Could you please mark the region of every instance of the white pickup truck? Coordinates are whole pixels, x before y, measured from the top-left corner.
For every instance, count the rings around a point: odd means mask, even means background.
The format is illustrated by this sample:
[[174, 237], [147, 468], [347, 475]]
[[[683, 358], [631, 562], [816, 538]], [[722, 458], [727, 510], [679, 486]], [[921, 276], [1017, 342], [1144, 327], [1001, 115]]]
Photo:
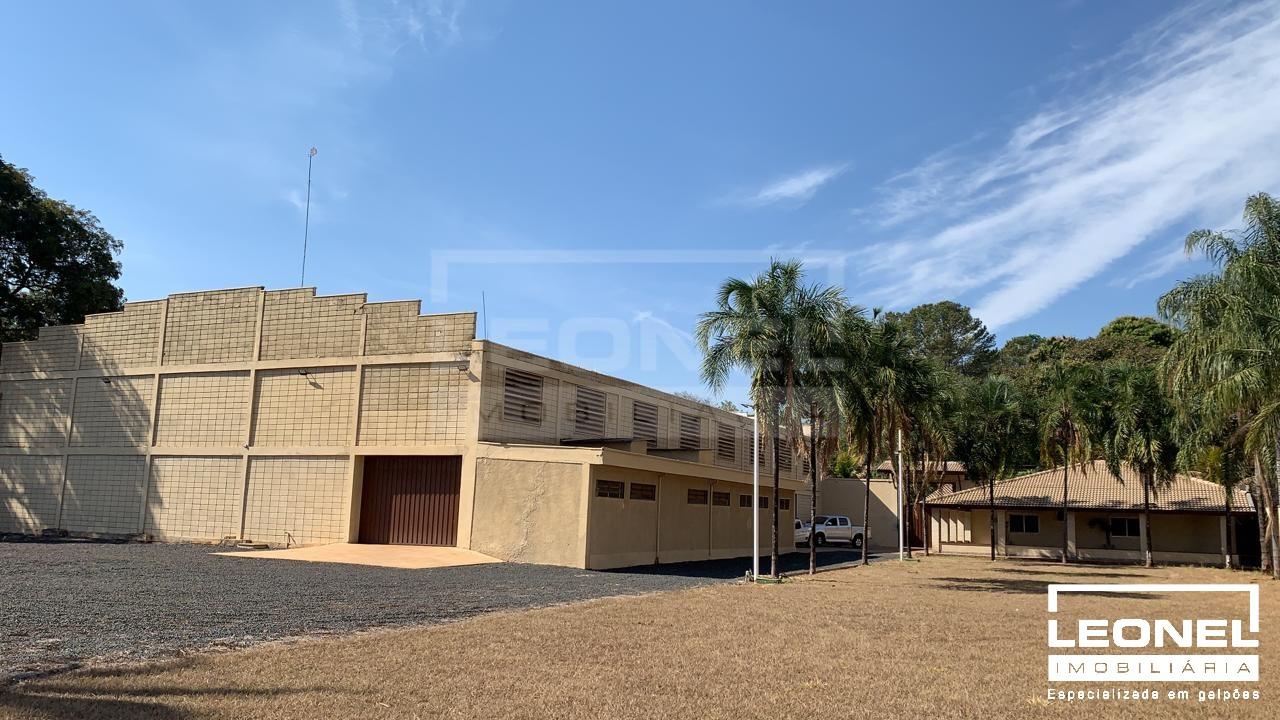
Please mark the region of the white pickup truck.
[[847, 516], [834, 516], [820, 515], [815, 518], [815, 524], [811, 532], [804, 538], [800, 537], [802, 532], [809, 530], [807, 523], [803, 523], [803, 531], [798, 520], [796, 543], [801, 544], [807, 544], [808, 537], [812, 537], [813, 541], [820, 546], [833, 542], [846, 542], [856, 549], [864, 546], [864, 527], [852, 524]]

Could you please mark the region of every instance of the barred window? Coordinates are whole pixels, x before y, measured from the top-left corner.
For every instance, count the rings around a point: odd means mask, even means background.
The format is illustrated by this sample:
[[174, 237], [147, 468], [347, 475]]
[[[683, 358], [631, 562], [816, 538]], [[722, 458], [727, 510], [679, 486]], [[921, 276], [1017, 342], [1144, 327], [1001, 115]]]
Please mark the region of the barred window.
[[706, 505], [708, 501], [708, 492], [704, 490], [692, 488], [688, 490], [687, 497], [687, 503], [689, 504]]
[[605, 394], [601, 391], [585, 388], [577, 388], [576, 393], [574, 424], [575, 432], [579, 435], [590, 437], [603, 437], [605, 430]]
[[762, 509], [769, 509], [769, 496], [759, 496], [759, 507]]
[[656, 500], [656, 484], [634, 483], [630, 483], [630, 499], [650, 501]]
[[543, 416], [543, 378], [537, 375], [507, 368], [504, 373], [503, 418], [507, 420], [540, 424]]
[[739, 496], [739, 508], [750, 508], [752, 504], [752, 496], [744, 494]]
[[624, 483], [620, 481], [615, 481], [598, 479], [596, 485], [596, 493], [597, 497], [608, 498], [615, 498], [620, 499], [624, 497]]
[[780, 498], [778, 502], [778, 506], [779, 510], [784, 511], [791, 509], [791, 500], [788, 498]]
[[635, 402], [633, 406], [633, 438], [646, 440], [648, 447], [656, 447], [658, 439], [658, 407], [647, 403]]
[[712, 495], [712, 505], [726, 507], [730, 506], [730, 498], [731, 496], [729, 492], [715, 491]]
[[723, 460], [734, 463], [737, 459], [736, 428], [731, 425], [723, 423], [717, 423], [717, 458]]
[[697, 416], [680, 413], [679, 420], [679, 448], [696, 450], [701, 448], [701, 419]]

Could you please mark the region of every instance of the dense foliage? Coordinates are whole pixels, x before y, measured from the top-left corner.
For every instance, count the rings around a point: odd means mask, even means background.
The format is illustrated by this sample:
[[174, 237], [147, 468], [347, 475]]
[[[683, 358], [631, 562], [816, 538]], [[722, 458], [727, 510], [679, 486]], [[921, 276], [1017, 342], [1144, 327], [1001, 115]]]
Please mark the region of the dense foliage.
[[81, 323], [86, 314], [119, 310], [123, 299], [123, 293], [116, 285], [121, 269], [116, 257], [121, 250], [121, 243], [106, 232], [92, 214], [51, 198], [33, 184], [33, 178], [24, 170], [0, 159], [0, 342], [34, 339], [41, 326]]
[[[751, 280], [729, 279], [721, 288], [716, 309], [702, 316], [697, 333], [704, 350], [703, 380], [717, 390], [735, 368], [749, 374], [752, 399], [774, 448], [773, 471], [776, 490], [779, 447], [812, 459], [811, 489], [817, 499], [819, 466], [834, 476], [871, 475], [875, 465], [901, 451], [907, 461], [906, 496], [914, 504], [939, 485], [941, 459], [959, 459], [972, 479], [988, 487], [994, 518], [994, 484], [1017, 474], [1055, 467], [1063, 469], [1063, 511], [1068, 501], [1067, 468], [1098, 459], [1122, 482], [1126, 466], [1141, 478], [1145, 513], [1152, 498], [1180, 472], [1194, 472], [1229, 489], [1245, 484], [1257, 499], [1264, 568], [1280, 574], [1280, 519], [1276, 519], [1276, 478], [1280, 471], [1280, 204], [1264, 194], [1249, 198], [1245, 210], [1246, 229], [1233, 233], [1200, 230], [1187, 237], [1188, 253], [1202, 252], [1215, 266], [1214, 272], [1184, 281], [1159, 300], [1160, 318], [1120, 316], [1089, 338], [1016, 336], [996, 350], [994, 336], [966, 307], [951, 301], [922, 305], [903, 313], [869, 312], [848, 302], [839, 289], [806, 284], [800, 263], [774, 262], [767, 272]], [[1064, 523], [1063, 560], [1068, 556]]]

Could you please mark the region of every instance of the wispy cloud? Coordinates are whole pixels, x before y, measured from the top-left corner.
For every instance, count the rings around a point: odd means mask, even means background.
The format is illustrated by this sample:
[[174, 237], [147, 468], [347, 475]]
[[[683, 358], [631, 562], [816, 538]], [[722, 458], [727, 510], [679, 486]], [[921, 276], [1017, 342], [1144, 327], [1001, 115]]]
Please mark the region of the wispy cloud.
[[753, 192], [747, 193], [738, 198], [738, 203], [755, 206], [771, 205], [778, 203], [791, 203], [802, 204], [812, 198], [823, 186], [840, 176], [847, 169], [847, 165], [826, 165], [812, 168], [778, 179]]
[[1165, 277], [1190, 260], [1187, 254], [1183, 243], [1178, 243], [1175, 247], [1166, 249], [1149, 256], [1143, 264], [1134, 272], [1125, 277], [1117, 278], [1112, 284], [1127, 290], [1145, 282]]
[[[864, 254], [865, 268], [877, 275], [882, 292], [900, 304], [943, 295], [976, 297], [975, 311], [994, 328], [1033, 314], [1146, 242], [1179, 224], [1206, 223], [1237, 212], [1244, 195], [1280, 185], [1280, 169], [1272, 151], [1280, 141], [1280, 4], [1256, 1], [1227, 8], [1207, 3], [1179, 11], [1129, 41], [1110, 61], [1089, 67], [1090, 88], [1065, 101], [1042, 106], [991, 147], [990, 138], [976, 138], [932, 156], [886, 183], [881, 203], [868, 214], [901, 239]], [[1171, 272], [1173, 260], [1167, 257], [1144, 272]], [[1071, 86], [1082, 84], [1080, 76], [1071, 76]]]

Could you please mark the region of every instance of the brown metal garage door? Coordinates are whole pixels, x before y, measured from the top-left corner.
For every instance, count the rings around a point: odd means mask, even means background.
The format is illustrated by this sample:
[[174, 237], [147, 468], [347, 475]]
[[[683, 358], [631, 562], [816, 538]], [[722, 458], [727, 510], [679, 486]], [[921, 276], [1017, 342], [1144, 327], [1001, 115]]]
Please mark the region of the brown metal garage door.
[[457, 456], [435, 457], [366, 457], [364, 461], [363, 483], [359, 538], [361, 543], [455, 546], [458, 520], [461, 467], [461, 458]]

